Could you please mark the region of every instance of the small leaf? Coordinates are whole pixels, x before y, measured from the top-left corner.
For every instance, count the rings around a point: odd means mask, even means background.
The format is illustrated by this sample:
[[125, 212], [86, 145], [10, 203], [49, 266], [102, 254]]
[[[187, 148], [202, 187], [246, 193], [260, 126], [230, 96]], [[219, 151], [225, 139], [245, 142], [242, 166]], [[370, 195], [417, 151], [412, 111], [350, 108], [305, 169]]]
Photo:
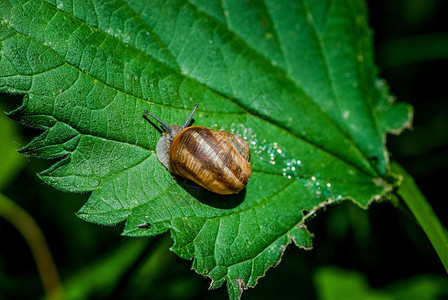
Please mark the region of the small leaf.
[[[372, 40], [364, 4], [360, 1], [225, 1], [213, 4], [205, 1], [60, 1], [3, 1], [0, 5], [0, 91], [26, 94], [23, 105], [9, 115], [24, 124], [43, 129], [43, 133], [21, 151], [28, 155], [60, 160], [38, 176], [60, 190], [72, 192], [91, 192], [91, 197], [78, 214], [84, 220], [101, 224], [114, 224], [126, 220], [124, 235], [149, 236], [170, 231], [174, 242], [172, 250], [181, 257], [193, 260], [193, 267], [200, 273], [210, 277], [213, 289], [227, 282], [230, 298], [238, 298], [243, 289], [255, 285], [268, 268], [278, 263], [287, 245], [293, 240], [298, 247], [311, 248], [311, 238], [305, 226], [305, 220], [327, 205], [349, 199], [364, 208], [391, 190], [395, 181], [389, 172], [389, 161], [385, 143], [385, 132], [398, 132], [410, 124], [411, 108], [405, 104], [394, 105], [383, 82], [378, 80], [372, 56]], [[222, 197], [209, 193], [173, 177], [158, 161], [154, 150], [161, 133], [141, 115], [146, 108], [169, 124], [178, 124], [184, 121], [195, 104], [200, 104], [193, 124], [231, 131], [244, 137], [252, 148], [252, 177], [246, 190], [236, 196]], [[148, 228], [141, 228], [141, 223], [149, 223]]]

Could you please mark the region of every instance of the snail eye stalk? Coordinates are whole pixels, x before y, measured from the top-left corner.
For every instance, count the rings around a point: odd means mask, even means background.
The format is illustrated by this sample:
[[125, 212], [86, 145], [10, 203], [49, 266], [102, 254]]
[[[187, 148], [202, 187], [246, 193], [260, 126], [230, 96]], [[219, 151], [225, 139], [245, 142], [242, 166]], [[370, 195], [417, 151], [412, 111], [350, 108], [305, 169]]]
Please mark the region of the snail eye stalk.
[[173, 131], [167, 124], [157, 117], [152, 114], [146, 110], [144, 110], [144, 113], [149, 116], [156, 120], [158, 122], [164, 127], [165, 127], [168, 132], [169, 132], [170, 136], [173, 136]]
[[180, 131], [181, 129], [181, 131], [187, 127], [191, 120], [195, 112], [198, 107], [198, 105], [196, 104], [189, 116], [186, 120], [184, 124], [182, 125]]

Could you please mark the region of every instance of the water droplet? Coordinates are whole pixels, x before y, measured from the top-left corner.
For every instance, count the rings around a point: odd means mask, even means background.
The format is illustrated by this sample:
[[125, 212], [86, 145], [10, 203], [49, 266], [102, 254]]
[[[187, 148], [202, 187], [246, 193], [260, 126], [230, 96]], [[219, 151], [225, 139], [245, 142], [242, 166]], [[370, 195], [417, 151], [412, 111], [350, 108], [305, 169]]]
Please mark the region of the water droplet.
[[[283, 177], [290, 179], [303, 180], [304, 184], [316, 198], [324, 200], [329, 199], [338, 200], [343, 197], [340, 195], [334, 195], [332, 184], [324, 180], [321, 180], [318, 174], [313, 176], [305, 175], [304, 166], [302, 160], [295, 158], [289, 158], [286, 150], [277, 142], [268, 143], [265, 139], [260, 140], [251, 128], [245, 127], [244, 124], [238, 124], [232, 123], [229, 128], [218, 128], [218, 124], [216, 123], [210, 126], [219, 130], [225, 130], [240, 136], [247, 141], [255, 157], [264, 163], [277, 166]], [[348, 110], [346, 113], [349, 114]]]

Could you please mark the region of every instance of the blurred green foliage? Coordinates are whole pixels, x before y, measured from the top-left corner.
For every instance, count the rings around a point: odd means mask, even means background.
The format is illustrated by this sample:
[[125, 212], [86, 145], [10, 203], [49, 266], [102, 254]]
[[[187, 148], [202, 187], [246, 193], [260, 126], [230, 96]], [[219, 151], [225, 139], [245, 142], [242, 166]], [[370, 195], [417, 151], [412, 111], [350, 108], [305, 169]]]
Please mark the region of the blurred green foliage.
[[360, 299], [369, 300], [396, 300], [417, 299], [421, 300], [440, 299], [448, 294], [448, 286], [445, 279], [428, 275], [415, 277], [396, 282], [381, 289], [374, 289], [370, 287], [365, 276], [360, 273], [353, 271], [349, 271], [336, 267], [320, 267], [314, 274], [316, 284], [316, 288], [320, 299], [325, 300], [336, 300], [340, 299], [351, 300], [356, 300]]
[[[87, 194], [65, 194], [45, 185], [36, 177], [36, 173], [49, 167], [50, 162], [33, 159], [28, 161], [13, 153], [37, 134], [35, 130], [15, 125], [2, 115], [0, 119], [0, 174], [8, 169], [8, 177], [0, 177], [0, 190], [32, 215], [45, 233], [63, 281], [68, 299], [106, 299], [113, 293], [126, 295], [128, 299], [227, 299], [225, 288], [207, 292], [209, 282], [191, 273], [190, 262], [179, 259], [169, 251], [170, 239], [163, 237], [157, 240], [121, 238], [122, 224], [115, 227], [101, 227], [81, 221], [74, 214], [88, 198]], [[328, 299], [340, 292], [343, 297], [355, 291], [358, 299], [409, 299], [418, 295], [423, 299], [439, 299], [448, 297], [446, 273], [427, 238], [407, 211], [398, 209], [389, 203], [374, 204], [368, 211], [363, 211], [349, 203], [327, 208], [310, 222], [310, 230], [315, 233], [314, 250], [309, 252], [290, 247], [286, 252], [280, 265], [269, 272], [269, 276], [261, 279], [257, 288], [247, 291], [243, 298], [250, 299], [290, 298], [299, 296], [305, 299]], [[448, 170], [448, 92], [444, 73], [448, 66], [446, 10], [448, 3], [442, 0], [419, 1], [415, 0], [383, 1], [369, 1], [372, 28], [375, 33], [376, 54], [381, 76], [387, 80], [397, 98], [412, 104], [415, 109], [414, 130], [405, 132], [399, 137], [388, 136], [388, 147], [393, 159], [398, 160], [413, 176], [444, 225], [448, 224], [448, 205], [440, 195]], [[0, 218], [0, 232], [2, 239], [0, 250], [0, 299], [35, 299], [44, 295], [34, 262], [27, 246], [16, 230], [4, 220]], [[20, 105], [21, 97], [1, 95], [0, 102], [2, 110], [8, 111]]]
[[[8, 119], [6, 115], [2, 113], [0, 116], [0, 157], [2, 161], [0, 164], [0, 190], [13, 180], [15, 176], [22, 168], [26, 159], [16, 151], [20, 146], [22, 137], [20, 135], [17, 128], [19, 126], [13, 120]], [[2, 106], [0, 100], [0, 111], [3, 111]]]

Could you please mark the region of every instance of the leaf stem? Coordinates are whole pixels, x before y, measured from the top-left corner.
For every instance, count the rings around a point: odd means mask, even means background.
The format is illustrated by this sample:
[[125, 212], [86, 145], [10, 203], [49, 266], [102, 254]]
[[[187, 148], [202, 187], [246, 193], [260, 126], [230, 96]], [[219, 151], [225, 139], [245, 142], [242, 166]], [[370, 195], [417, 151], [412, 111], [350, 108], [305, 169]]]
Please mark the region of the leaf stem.
[[396, 162], [392, 162], [392, 170], [397, 173], [403, 175], [403, 180], [398, 190], [398, 194], [406, 204], [419, 223], [435, 249], [445, 268], [448, 274], [448, 236], [446, 231], [441, 224], [431, 207], [411, 176]]
[[36, 263], [37, 267], [44, 289], [47, 299], [54, 300], [64, 299], [63, 290], [57, 270], [43, 233], [33, 218], [25, 211], [23, 209], [1, 193], [0, 194], [0, 217], [4, 217], [8, 221], [21, 233], [29, 247]]

